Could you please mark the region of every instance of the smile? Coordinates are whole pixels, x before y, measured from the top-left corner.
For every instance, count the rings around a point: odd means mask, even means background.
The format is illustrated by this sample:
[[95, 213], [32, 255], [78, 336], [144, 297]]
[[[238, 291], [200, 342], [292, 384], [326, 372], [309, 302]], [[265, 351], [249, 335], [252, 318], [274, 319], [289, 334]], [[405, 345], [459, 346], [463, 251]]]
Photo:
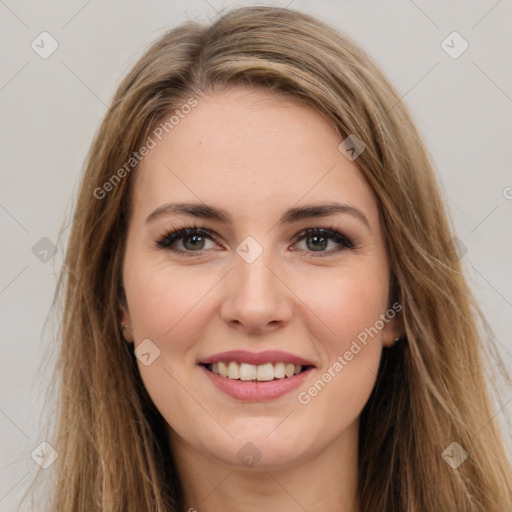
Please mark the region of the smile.
[[220, 362], [205, 365], [207, 369], [216, 375], [233, 380], [249, 381], [264, 382], [281, 379], [290, 378], [306, 370], [310, 366], [305, 366], [298, 364], [280, 362], [274, 363], [268, 363], [257, 365], [245, 363], [239, 363], [234, 361], [226, 362]]
[[[315, 367], [281, 363], [254, 365], [243, 363], [237, 363], [232, 361], [226, 364], [222, 362], [207, 364], [199, 364], [198, 367], [214, 387], [225, 395], [240, 401], [249, 402], [266, 402], [288, 394], [303, 384]], [[225, 377], [220, 374], [221, 369], [226, 375]], [[284, 369], [284, 376], [280, 377]], [[245, 380], [241, 379], [241, 373]], [[218, 370], [216, 374], [213, 369]], [[263, 379], [259, 381], [258, 376]], [[256, 378], [248, 378], [256, 376]]]

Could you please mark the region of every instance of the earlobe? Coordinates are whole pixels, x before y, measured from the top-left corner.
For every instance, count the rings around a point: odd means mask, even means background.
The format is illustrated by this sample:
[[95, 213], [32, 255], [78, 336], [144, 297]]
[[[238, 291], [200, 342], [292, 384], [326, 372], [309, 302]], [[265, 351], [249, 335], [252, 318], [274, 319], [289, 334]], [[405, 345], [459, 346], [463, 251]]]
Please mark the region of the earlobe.
[[126, 342], [131, 343], [133, 342], [133, 335], [130, 316], [128, 312], [123, 308], [123, 312], [122, 319], [120, 327], [121, 331], [121, 335]]
[[130, 325], [125, 324], [121, 324], [121, 333], [124, 340], [129, 343], [132, 343], [133, 341], [132, 329]]
[[399, 283], [395, 273], [390, 270], [389, 283], [388, 308], [385, 314], [387, 321], [385, 326], [384, 326], [382, 339], [383, 345], [388, 348], [392, 347], [400, 343], [405, 337], [405, 332], [402, 312], [403, 308], [400, 297], [401, 296]]
[[400, 310], [398, 310], [389, 321], [384, 328], [383, 337], [383, 346], [390, 348], [402, 342], [405, 336], [403, 321], [402, 316]]
[[390, 348], [395, 346], [398, 344], [402, 343], [404, 338], [403, 336], [395, 336], [394, 338], [386, 339], [384, 340], [383, 344], [386, 348]]

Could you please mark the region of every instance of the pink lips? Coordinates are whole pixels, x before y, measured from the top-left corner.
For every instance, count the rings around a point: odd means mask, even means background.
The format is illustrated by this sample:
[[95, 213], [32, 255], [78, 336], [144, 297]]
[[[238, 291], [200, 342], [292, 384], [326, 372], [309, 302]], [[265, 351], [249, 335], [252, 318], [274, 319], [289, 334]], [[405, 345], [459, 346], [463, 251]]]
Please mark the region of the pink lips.
[[200, 366], [201, 369], [211, 381], [219, 390], [236, 399], [247, 401], [262, 401], [274, 399], [284, 395], [300, 386], [311, 372], [311, 368], [291, 377], [287, 377], [264, 382], [259, 382], [235, 380], [217, 375], [210, 371], [204, 366]]
[[234, 362], [251, 364], [255, 365], [259, 365], [267, 363], [275, 363], [279, 362], [288, 363], [305, 366], [315, 366], [313, 362], [300, 357], [293, 354], [281, 351], [266, 351], [255, 353], [243, 350], [235, 350], [216, 354], [199, 361], [199, 364], [209, 364], [213, 363], [234, 361]]
[[198, 362], [202, 370], [214, 385], [221, 391], [234, 398], [245, 401], [262, 401], [274, 399], [283, 396], [301, 385], [314, 368], [309, 368], [294, 376], [262, 382], [235, 380], [215, 374], [208, 369], [206, 365], [214, 363], [231, 361], [256, 365], [281, 362], [305, 366], [316, 367], [311, 361], [283, 351], [265, 351], [257, 353], [241, 350], [219, 353]]

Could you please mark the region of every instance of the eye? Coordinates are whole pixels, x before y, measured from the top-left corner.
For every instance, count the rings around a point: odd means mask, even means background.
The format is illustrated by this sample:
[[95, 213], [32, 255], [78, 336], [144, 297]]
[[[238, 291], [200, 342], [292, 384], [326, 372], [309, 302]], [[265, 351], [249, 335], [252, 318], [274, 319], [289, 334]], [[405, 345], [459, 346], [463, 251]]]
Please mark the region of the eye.
[[[185, 253], [190, 252], [197, 252], [208, 249], [205, 245], [206, 240], [214, 241], [211, 233], [209, 230], [195, 226], [172, 231], [165, 234], [156, 242], [158, 247], [175, 252]], [[179, 241], [185, 249], [181, 250], [171, 247]]]
[[[336, 252], [346, 249], [354, 249], [354, 245], [348, 238], [332, 228], [310, 228], [299, 234], [298, 242], [306, 241], [306, 251], [320, 253], [322, 253], [317, 255], [323, 257]], [[339, 246], [333, 250], [325, 251], [329, 244], [331, 240], [333, 243]]]
[[[209, 249], [205, 246], [207, 241], [215, 242], [213, 234], [210, 230], [194, 226], [171, 231], [163, 235], [156, 243], [157, 247], [191, 256], [190, 253], [203, 251]], [[305, 240], [307, 249], [298, 249], [305, 252], [319, 253], [318, 256], [325, 256], [346, 249], [354, 249], [354, 245], [348, 238], [332, 228], [309, 228], [299, 234], [296, 244]], [[330, 240], [338, 247], [328, 251], [324, 251], [329, 245]], [[179, 245], [178, 242], [182, 243], [182, 249], [178, 249], [172, 245]]]

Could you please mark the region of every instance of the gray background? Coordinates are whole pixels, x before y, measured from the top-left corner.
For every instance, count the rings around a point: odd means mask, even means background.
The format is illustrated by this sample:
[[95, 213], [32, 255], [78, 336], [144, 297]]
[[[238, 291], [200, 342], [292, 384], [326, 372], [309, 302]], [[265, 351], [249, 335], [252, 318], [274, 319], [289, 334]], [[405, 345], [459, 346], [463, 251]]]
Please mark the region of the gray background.
[[[1, 442], [0, 467], [0, 511], [11, 511], [36, 468], [30, 454], [42, 441], [38, 425], [45, 412], [42, 391], [51, 371], [44, 367], [36, 378], [45, 339], [41, 332], [51, 301], [65, 246], [60, 242], [55, 256], [45, 263], [31, 249], [45, 236], [54, 243], [72, 205], [85, 154], [119, 80], [151, 41], [173, 26], [188, 18], [211, 18], [224, 7], [248, 5], [256, 2], [224, 2], [220, 0], [168, 1], [30, 1], [0, 0], [0, 32], [2, 41], [0, 86], [1, 118], [1, 183], [0, 206], [1, 236], [0, 299], [2, 338], [0, 416]], [[512, 306], [511, 227], [512, 187], [511, 164], [511, 0], [449, 1], [418, 0], [376, 1], [288, 1], [264, 3], [307, 11], [349, 34], [378, 61], [407, 102], [433, 155], [459, 239], [468, 251], [462, 256], [470, 283], [494, 330], [508, 369], [512, 368], [510, 332]], [[505, 409], [496, 404], [496, 417], [505, 427], [507, 442], [511, 443], [512, 389], [500, 387]], [[450, 57], [440, 45], [451, 32], [459, 31], [470, 47], [456, 59]], [[45, 30], [58, 42], [58, 49], [45, 60], [31, 48], [31, 44]]]

